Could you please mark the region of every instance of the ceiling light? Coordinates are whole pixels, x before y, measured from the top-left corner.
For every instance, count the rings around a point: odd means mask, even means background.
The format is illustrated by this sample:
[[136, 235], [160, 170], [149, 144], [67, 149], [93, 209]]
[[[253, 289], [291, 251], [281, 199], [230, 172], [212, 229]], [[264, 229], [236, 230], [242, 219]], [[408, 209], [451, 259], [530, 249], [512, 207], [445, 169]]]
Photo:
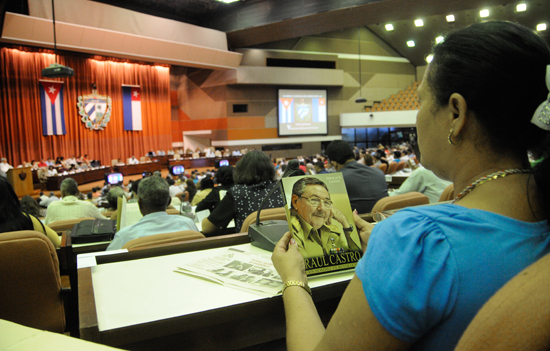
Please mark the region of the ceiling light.
[[516, 11], [518, 12], [522, 12], [526, 11], [526, 5], [525, 3], [521, 3], [516, 6]]
[[407, 46], [409, 47], [413, 47], [415, 46], [415, 42], [413, 40], [409, 40], [408, 42], [407, 40]]
[[423, 25], [423, 21], [422, 19], [418, 19], [414, 21], [416, 27], [422, 27]]
[[435, 38], [435, 42], [438, 43], [442, 42], [444, 39], [444, 37], [443, 36], [439, 36]]
[[431, 54], [426, 57], [426, 62], [428, 63], [432, 62], [434, 56]]
[[480, 13], [480, 17], [484, 18], [489, 16], [489, 10], [487, 9], [483, 9], [485, 10], [481, 10]]
[[450, 15], [446, 16], [447, 23], [448, 22], [454, 22], [455, 20], [455, 16], [453, 15]]
[[536, 27], [537, 31], [543, 31], [547, 29], [547, 27], [546, 23], [540, 23], [539, 25], [538, 23]]
[[239, 0], [217, 0], [217, 1], [225, 3], [230, 3], [238, 1], [241, 1]]
[[387, 31], [391, 31], [395, 29], [394, 28], [392, 24], [387, 24], [386, 23], [385, 28]]

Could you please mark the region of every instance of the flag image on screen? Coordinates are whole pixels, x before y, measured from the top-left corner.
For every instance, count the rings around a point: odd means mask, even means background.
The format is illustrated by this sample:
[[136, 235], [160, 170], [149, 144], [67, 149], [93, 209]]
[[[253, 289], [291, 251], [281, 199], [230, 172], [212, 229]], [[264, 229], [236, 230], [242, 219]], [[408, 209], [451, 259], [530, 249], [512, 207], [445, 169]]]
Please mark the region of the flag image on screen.
[[284, 98], [280, 98], [279, 101], [279, 123], [293, 123], [294, 119], [293, 117], [294, 105], [293, 99]]
[[63, 94], [63, 86], [64, 82], [52, 81], [39, 81], [39, 87], [41, 100], [42, 118], [43, 134], [44, 136], [53, 135], [66, 135], [66, 130], [64, 113]]
[[122, 86], [123, 96], [123, 108], [124, 130], [129, 131], [142, 131], [141, 100], [141, 90], [139, 86]]
[[328, 135], [327, 101], [327, 91], [323, 89], [278, 89], [278, 136], [285, 136]]
[[110, 184], [114, 185], [118, 184], [123, 181], [123, 174], [121, 173], [112, 173], [107, 175], [107, 182]]

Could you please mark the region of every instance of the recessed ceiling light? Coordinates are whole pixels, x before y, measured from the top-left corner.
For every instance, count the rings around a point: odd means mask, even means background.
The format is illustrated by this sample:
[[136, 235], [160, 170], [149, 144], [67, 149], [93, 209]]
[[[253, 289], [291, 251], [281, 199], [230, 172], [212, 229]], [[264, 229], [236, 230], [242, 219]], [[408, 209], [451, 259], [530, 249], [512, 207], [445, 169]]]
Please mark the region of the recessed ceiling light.
[[443, 41], [444, 39], [444, 37], [443, 36], [439, 36], [435, 38], [436, 43], [439, 43]]
[[414, 21], [416, 27], [422, 27], [423, 25], [423, 21], [422, 19], [418, 19]]
[[516, 6], [516, 11], [518, 12], [522, 12], [526, 11], [526, 5], [525, 3], [521, 3]]
[[426, 57], [426, 62], [428, 63], [432, 62], [434, 56], [431, 54]]
[[239, 0], [217, 0], [217, 1], [225, 3], [230, 3], [238, 1], [241, 1]]
[[387, 24], [386, 23], [385, 28], [387, 31], [391, 31], [395, 29], [394, 28], [392, 24]]
[[483, 9], [485, 10], [481, 10], [480, 13], [480, 17], [484, 18], [489, 16], [489, 10], [487, 9]]
[[537, 31], [543, 31], [547, 29], [547, 27], [546, 23], [540, 23], [539, 25], [538, 23], [536, 27]]
[[453, 15], [450, 15], [446, 16], [447, 23], [448, 22], [454, 22], [455, 20], [455, 16]]
[[413, 47], [415, 46], [415, 42], [413, 40], [409, 40], [408, 42], [407, 40], [407, 46], [409, 47]]

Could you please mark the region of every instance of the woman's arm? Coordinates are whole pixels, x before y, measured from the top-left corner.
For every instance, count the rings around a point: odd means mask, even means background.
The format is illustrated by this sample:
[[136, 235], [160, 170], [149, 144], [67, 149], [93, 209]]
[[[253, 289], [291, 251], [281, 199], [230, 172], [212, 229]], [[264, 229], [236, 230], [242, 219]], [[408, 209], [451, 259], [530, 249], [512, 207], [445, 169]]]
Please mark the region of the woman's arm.
[[[61, 244], [61, 240], [57, 233], [52, 229], [46, 225], [42, 226], [38, 219], [33, 216], [30, 216], [31, 219], [33, 223], [33, 230], [43, 233], [47, 236], [53, 244], [55, 248], [59, 248]], [[46, 232], [44, 233], [44, 228]]]

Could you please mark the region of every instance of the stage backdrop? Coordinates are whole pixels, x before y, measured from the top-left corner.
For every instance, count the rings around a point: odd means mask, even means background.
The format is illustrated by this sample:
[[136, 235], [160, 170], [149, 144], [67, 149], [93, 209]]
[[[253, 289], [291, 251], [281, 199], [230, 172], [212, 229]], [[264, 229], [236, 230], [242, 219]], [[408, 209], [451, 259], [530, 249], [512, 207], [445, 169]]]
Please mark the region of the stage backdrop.
[[[170, 82], [169, 67], [124, 62], [121, 60], [83, 54], [63, 52], [58, 56], [58, 63], [71, 67], [76, 72], [72, 78], [47, 78], [41, 76], [41, 70], [55, 61], [52, 51], [22, 47], [1, 47], [0, 52], [0, 157], [7, 157], [10, 164], [17, 166], [23, 161], [39, 160], [43, 158], [62, 156], [66, 158], [87, 154], [89, 159], [100, 159], [104, 165], [110, 165], [112, 159], [122, 158], [124, 160], [133, 155], [139, 158], [151, 150], [166, 149], [171, 148], [171, 129]], [[66, 134], [43, 136], [42, 123], [42, 115], [39, 79], [63, 81]], [[92, 83], [96, 84], [98, 94], [112, 97], [112, 112], [108, 123], [104, 130], [91, 130], [86, 127], [78, 113], [77, 102], [78, 97], [92, 93]], [[124, 131], [122, 84], [140, 86], [141, 98], [142, 131]]]

